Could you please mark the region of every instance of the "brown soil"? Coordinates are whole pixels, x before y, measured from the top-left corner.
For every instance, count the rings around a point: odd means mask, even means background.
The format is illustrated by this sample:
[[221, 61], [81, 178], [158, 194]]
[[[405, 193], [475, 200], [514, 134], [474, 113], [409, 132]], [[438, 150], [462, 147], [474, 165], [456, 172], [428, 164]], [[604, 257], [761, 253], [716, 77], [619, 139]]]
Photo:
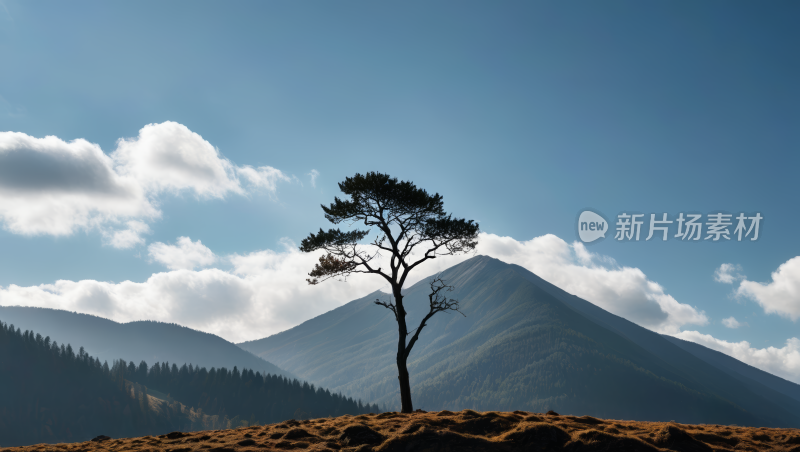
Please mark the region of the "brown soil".
[[412, 414], [388, 413], [298, 421], [292, 420], [272, 425], [187, 433], [176, 432], [156, 437], [149, 436], [114, 440], [101, 437], [83, 443], [47, 444], [0, 449], [0, 452], [220, 452], [252, 452], [275, 450], [407, 452], [414, 451], [711, 451], [783, 451], [800, 452], [800, 429], [759, 428], [717, 425], [691, 425], [674, 423], [607, 420], [584, 416], [580, 417], [522, 412], [479, 412], [465, 410], [460, 412], [416, 412]]

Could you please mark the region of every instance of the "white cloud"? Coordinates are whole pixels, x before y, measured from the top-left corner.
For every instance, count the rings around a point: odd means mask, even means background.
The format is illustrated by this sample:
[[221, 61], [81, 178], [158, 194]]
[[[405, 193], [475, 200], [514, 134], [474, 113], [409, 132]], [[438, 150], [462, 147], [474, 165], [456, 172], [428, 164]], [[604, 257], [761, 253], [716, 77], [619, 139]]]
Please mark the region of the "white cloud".
[[[353, 275], [347, 282], [331, 281], [310, 287], [304, 280], [322, 253], [301, 253], [290, 240], [284, 240], [280, 250], [264, 250], [226, 257], [232, 266], [230, 272], [214, 268], [195, 271], [189, 269], [210, 264], [213, 252], [199, 242], [183, 237], [174, 245], [157, 243], [150, 246], [151, 257], [176, 270], [152, 275], [147, 281], [114, 283], [91, 281], [59, 281], [54, 284], [28, 287], [11, 286], [0, 289], [0, 305], [20, 305], [56, 308], [98, 315], [122, 322], [143, 319], [173, 322], [216, 334], [233, 341], [258, 339], [284, 330], [376, 290], [386, 290], [386, 281], [371, 275]], [[478, 252], [525, 267], [550, 282], [603, 308], [656, 331], [676, 333], [685, 324], [703, 325], [708, 322], [705, 314], [688, 305], [679, 303], [638, 269], [618, 266], [610, 258], [590, 253], [580, 243], [570, 244], [551, 234], [525, 241], [483, 233], [479, 238]], [[471, 257], [440, 257], [420, 266], [411, 275], [406, 287], [425, 277]]]
[[94, 314], [119, 321], [128, 321], [147, 319], [178, 322], [208, 331], [214, 331], [219, 320], [247, 314], [251, 292], [245, 281], [229, 273], [216, 269], [197, 271], [180, 270], [154, 274], [145, 282], [139, 283], [128, 281], [115, 283], [86, 280], [76, 282], [61, 280], [53, 284], [25, 287], [12, 285], [0, 290], [0, 304], [7, 305], [15, 304], [47, 307]]
[[772, 281], [764, 284], [743, 279], [736, 292], [737, 296], [747, 297], [759, 303], [766, 313], [775, 313], [789, 318], [795, 322], [800, 316], [800, 256], [797, 256], [780, 265], [778, 269], [771, 274]]
[[114, 169], [112, 159], [103, 153], [99, 146], [80, 139], [68, 143], [56, 137], [34, 138], [23, 133], [0, 132], [0, 219], [7, 230], [16, 234], [31, 235], [44, 234], [58, 236], [69, 235], [79, 229], [85, 229], [133, 218], [150, 219], [158, 217], [160, 213], [151, 203], [142, 187], [134, 178], [118, 174]]
[[794, 382], [800, 384], [800, 339], [794, 337], [787, 340], [785, 346], [781, 348], [771, 347], [760, 349], [752, 347], [748, 341], [730, 342], [714, 338], [710, 335], [702, 334], [696, 331], [684, 331], [673, 336], [681, 339], [697, 343], [730, 356], [755, 367]]
[[308, 174], [310, 177], [312, 187], [316, 187], [316, 180], [319, 175], [319, 173], [316, 169], [312, 169]]
[[[549, 282], [606, 310], [659, 333], [670, 334], [680, 331], [681, 327], [688, 324], [703, 325], [709, 323], [705, 313], [687, 304], [681, 303], [665, 292], [662, 286], [651, 280], [638, 268], [619, 266], [613, 258], [589, 252], [581, 242], [570, 244], [552, 234], [541, 236], [528, 241], [518, 241], [513, 238], [481, 233], [476, 253], [492, 256], [505, 262], [520, 265]], [[441, 270], [470, 256], [457, 258], [437, 258], [432, 266]]]
[[105, 232], [108, 244], [115, 248], [122, 249], [129, 249], [139, 245], [143, 245], [145, 241], [141, 234], [147, 234], [151, 232], [150, 227], [145, 223], [140, 221], [132, 220], [127, 222], [127, 229], [120, 230], [109, 232]]
[[293, 179], [289, 177], [279, 170], [268, 166], [264, 166], [256, 168], [248, 166], [236, 167], [236, 173], [240, 176], [248, 181], [252, 186], [265, 189], [273, 194], [277, 189], [277, 183], [281, 181], [291, 182]]
[[179, 237], [177, 241], [177, 245], [168, 245], [161, 242], [157, 242], [148, 246], [148, 253], [151, 258], [172, 270], [180, 270], [178, 269], [192, 270], [198, 267], [205, 267], [211, 265], [217, 260], [217, 256], [199, 240], [193, 243], [189, 237]]
[[733, 283], [737, 280], [745, 278], [739, 273], [742, 269], [741, 270], [741, 266], [728, 263], [723, 263], [720, 267], [715, 270], [714, 277], [715, 281], [722, 283], [729, 284]]
[[[319, 258], [320, 253], [301, 253], [293, 243], [286, 241], [281, 251], [267, 250], [229, 257], [234, 270], [225, 271], [215, 268], [194, 271], [183, 269], [154, 274], [143, 282], [58, 281], [53, 284], [24, 287], [13, 285], [0, 289], [0, 305], [18, 305], [46, 307], [93, 314], [123, 322], [145, 319], [176, 323], [215, 334], [235, 342], [262, 338], [286, 329], [380, 288], [381, 281], [361, 275], [349, 279], [347, 283], [333, 281], [310, 287], [306, 282], [307, 274]], [[180, 241], [168, 251], [178, 253], [184, 243], [188, 249], [204, 247], [198, 242]]]
[[116, 150], [112, 155], [118, 173], [131, 176], [150, 192], [192, 190], [199, 196], [222, 198], [229, 192], [242, 193], [242, 188], [236, 176], [235, 165], [220, 155], [218, 150], [198, 134], [191, 131], [184, 125], [169, 121], [159, 124], [149, 124], [142, 128], [136, 138], [118, 140]]
[[723, 319], [722, 321], [723, 325], [729, 328], [735, 329], [740, 327], [743, 326], [748, 326], [747, 322], [742, 323], [738, 322], [732, 315], [731, 317]]
[[0, 223], [13, 234], [67, 236], [79, 230], [100, 229], [109, 245], [125, 248], [143, 243], [142, 233], [149, 232], [142, 226], [161, 216], [157, 201], [163, 193], [193, 193], [200, 198], [223, 198], [229, 194], [244, 195], [254, 190], [276, 191], [278, 182], [293, 180], [279, 170], [268, 166], [257, 167], [238, 166], [222, 156], [216, 148], [185, 126], [172, 121], [144, 126], [135, 138], [118, 140], [116, 150], [108, 156], [98, 146], [83, 139], [67, 142], [56, 137], [35, 138], [20, 132], [0, 132]]

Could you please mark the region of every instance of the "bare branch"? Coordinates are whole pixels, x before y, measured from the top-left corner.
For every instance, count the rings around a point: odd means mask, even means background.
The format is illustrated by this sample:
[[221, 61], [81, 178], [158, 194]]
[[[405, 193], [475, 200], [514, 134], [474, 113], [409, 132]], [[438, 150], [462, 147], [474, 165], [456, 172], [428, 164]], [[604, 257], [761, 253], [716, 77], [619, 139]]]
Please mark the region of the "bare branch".
[[398, 314], [397, 312], [396, 305], [389, 300], [390, 301], [383, 301], [379, 299], [377, 299], [373, 302], [376, 304], [384, 307], [391, 310], [392, 311], [394, 315], [396, 320], [398, 319]]
[[422, 330], [426, 325], [428, 320], [434, 315], [439, 312], [455, 311], [466, 317], [459, 309], [459, 301], [454, 299], [448, 299], [445, 293], [453, 291], [455, 287], [446, 285], [440, 274], [432, 279], [430, 283], [431, 291], [429, 295], [429, 311], [414, 331], [414, 334], [406, 347], [405, 353], [407, 357], [417, 341]]
[[[430, 239], [434, 246], [426, 251], [423, 257], [418, 260], [410, 265], [405, 266], [403, 273], [400, 280], [402, 286], [404, 282], [409, 272], [420, 264], [430, 259], [434, 259], [437, 255], [437, 250], [444, 244], [436, 244], [434, 240]], [[448, 255], [452, 253], [441, 253], [440, 255]], [[425, 240], [421, 240], [420, 243], [424, 241]]]

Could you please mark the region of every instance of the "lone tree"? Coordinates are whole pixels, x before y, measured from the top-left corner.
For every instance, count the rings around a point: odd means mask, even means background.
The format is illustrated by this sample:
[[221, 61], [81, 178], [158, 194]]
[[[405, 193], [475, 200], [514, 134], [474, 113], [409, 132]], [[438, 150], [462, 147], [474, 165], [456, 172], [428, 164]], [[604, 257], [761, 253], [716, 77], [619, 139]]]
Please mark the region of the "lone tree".
[[[368, 246], [358, 244], [371, 233], [369, 229], [343, 232], [337, 228], [312, 234], [301, 242], [300, 250], [307, 253], [320, 249], [327, 251], [309, 274], [308, 284], [314, 285], [331, 278], [344, 278], [353, 273], [370, 273], [383, 277], [391, 286], [393, 302], [376, 300], [375, 303], [391, 310], [396, 318], [399, 336], [396, 360], [399, 374], [402, 412], [408, 413], [413, 411], [407, 362], [410, 353], [427, 321], [436, 313], [450, 310], [458, 311], [458, 301], [446, 298], [446, 292], [453, 290], [438, 275], [430, 282], [429, 311], [414, 331], [410, 341], [403, 301], [402, 288], [412, 270], [425, 261], [444, 255], [452, 255], [473, 251], [477, 243], [479, 225], [472, 220], [454, 218], [444, 211], [442, 197], [438, 194], [431, 195], [407, 181], [400, 181], [385, 174], [371, 172], [364, 175], [358, 174], [338, 184], [341, 191], [351, 199], [343, 201], [337, 197], [330, 206], [321, 205], [326, 218], [335, 225], [344, 222], [352, 225], [362, 222], [365, 226], [378, 228], [378, 234]], [[381, 258], [384, 252], [389, 254], [389, 269], [382, 268], [376, 258]]]

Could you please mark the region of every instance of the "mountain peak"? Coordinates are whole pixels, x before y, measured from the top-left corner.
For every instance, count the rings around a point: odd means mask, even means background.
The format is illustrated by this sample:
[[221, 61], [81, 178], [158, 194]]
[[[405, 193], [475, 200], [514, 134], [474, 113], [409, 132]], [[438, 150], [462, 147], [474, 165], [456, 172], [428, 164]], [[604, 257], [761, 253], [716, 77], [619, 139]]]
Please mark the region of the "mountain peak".
[[[800, 426], [800, 404], [767, 387], [760, 389], [715, 367], [652, 332], [566, 292], [523, 268], [488, 256], [477, 255], [441, 272], [443, 279], [455, 289], [447, 296], [459, 300], [461, 315], [440, 313], [430, 318], [408, 360], [415, 406], [428, 410], [450, 409], [554, 411], [609, 418], [774, 426]], [[397, 325], [392, 313], [364, 297], [279, 334], [240, 346], [318, 385], [394, 408], [398, 405], [398, 391], [396, 375]], [[415, 329], [428, 309], [429, 277], [403, 290], [409, 329]]]

